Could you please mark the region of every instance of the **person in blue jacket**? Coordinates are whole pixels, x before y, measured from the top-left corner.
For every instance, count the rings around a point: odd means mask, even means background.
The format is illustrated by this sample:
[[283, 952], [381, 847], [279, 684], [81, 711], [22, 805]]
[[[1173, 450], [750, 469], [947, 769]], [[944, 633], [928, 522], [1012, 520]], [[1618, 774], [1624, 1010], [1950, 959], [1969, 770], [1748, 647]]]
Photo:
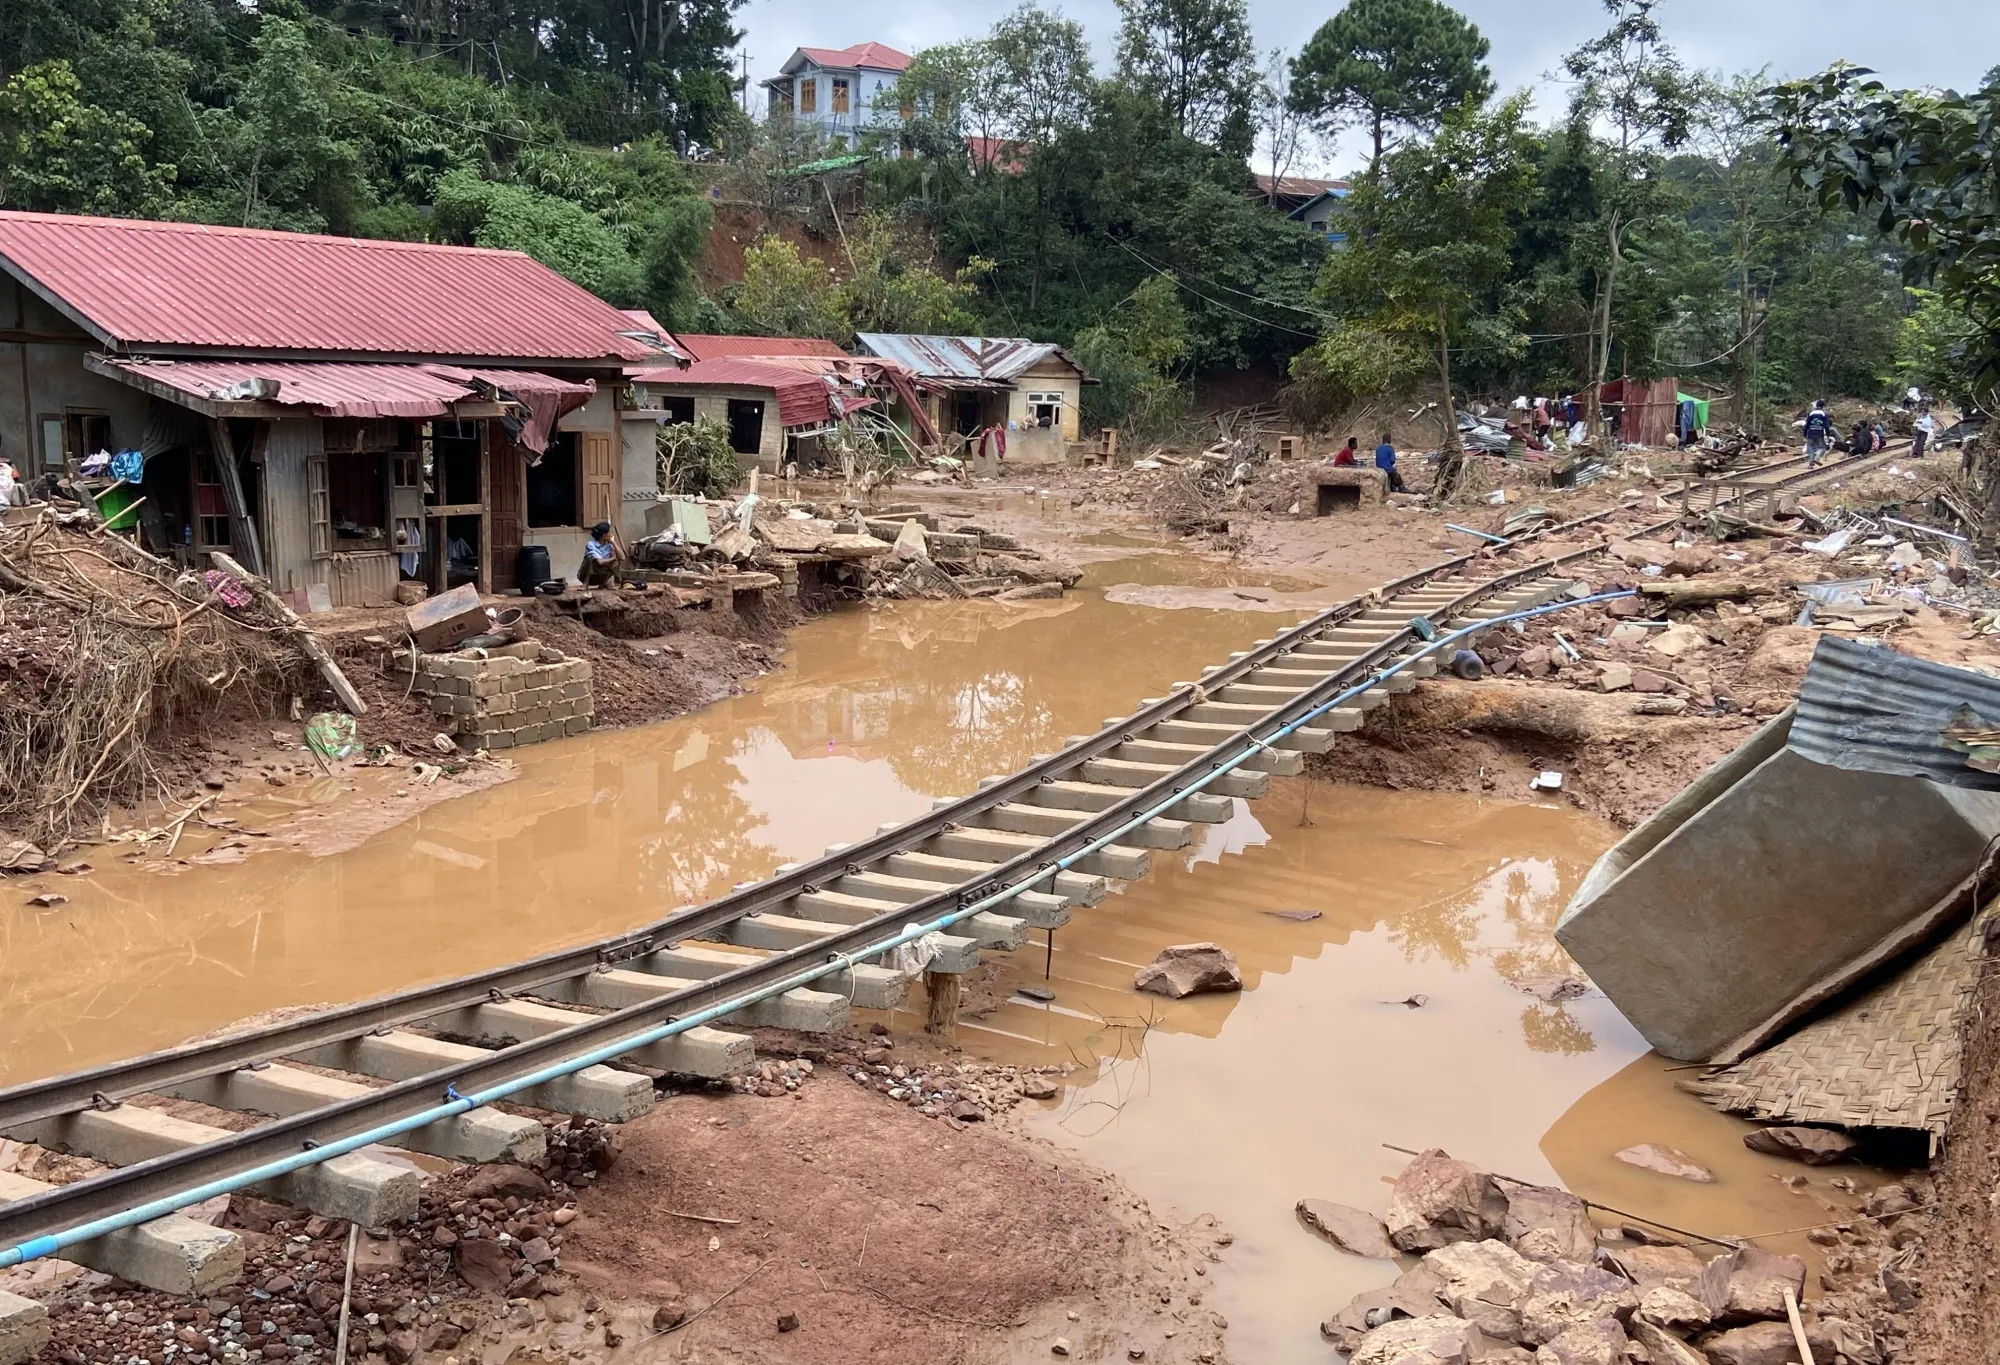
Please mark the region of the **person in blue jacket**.
[[1804, 426], [1805, 450], [1808, 467], [1814, 467], [1819, 464], [1832, 443], [1833, 431], [1833, 420], [1827, 411], [1824, 399], [1817, 399], [1805, 420]]
[[1385, 473], [1390, 491], [1398, 493], [1408, 491], [1396, 466], [1397, 453], [1391, 441], [1390, 432], [1384, 431], [1381, 435], [1381, 441], [1375, 451], [1375, 466]]

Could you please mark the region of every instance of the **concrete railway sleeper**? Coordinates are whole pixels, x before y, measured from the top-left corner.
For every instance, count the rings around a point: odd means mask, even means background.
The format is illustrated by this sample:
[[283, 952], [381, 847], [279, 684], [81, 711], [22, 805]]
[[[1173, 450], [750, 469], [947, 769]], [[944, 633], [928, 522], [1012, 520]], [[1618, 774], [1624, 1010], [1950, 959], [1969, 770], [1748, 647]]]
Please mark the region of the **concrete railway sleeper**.
[[[1479, 625], [1560, 596], [1562, 566], [1603, 549], [1602, 542], [1489, 580], [1458, 576], [1482, 558], [1465, 555], [1323, 613], [1024, 768], [932, 811], [625, 936], [468, 978], [0, 1092], [0, 1132], [110, 1162], [114, 1169], [64, 1187], [0, 1186], [0, 1266], [53, 1251], [52, 1235], [68, 1238], [273, 1167], [297, 1166], [259, 1188], [315, 1212], [380, 1226], [415, 1213], [415, 1172], [351, 1153], [324, 1160], [299, 1154], [396, 1126], [403, 1146], [460, 1161], [539, 1159], [540, 1125], [475, 1106], [426, 1122], [440, 1101], [532, 1083], [510, 1097], [558, 1111], [621, 1122], [651, 1106], [653, 1082], [622, 1064], [710, 1077], [739, 1073], [755, 1063], [749, 1038], [690, 1019], [716, 1017], [813, 1032], [844, 1028], [850, 1008], [891, 1008], [904, 996], [905, 974], [861, 960], [940, 916], [953, 931], [928, 935], [931, 972], [970, 971], [985, 948], [1010, 950], [1102, 899], [1110, 881], [1145, 876], [1153, 849], [1182, 849], [1233, 810], [1361, 724], [1367, 710], [1436, 669], [1411, 618], [1476, 639]], [[164, 1216], [72, 1245], [63, 1254], [175, 1293], [242, 1260], [228, 1233]], [[269, 1118], [237, 1133], [177, 1119], [128, 1100], [153, 1093]], [[179, 1249], [150, 1259], [128, 1250], [141, 1242]], [[364, 1078], [350, 1081], [285, 1063], [287, 1059]], [[1607, 513], [1551, 529], [1573, 531]], [[974, 909], [986, 897], [1006, 910]]]

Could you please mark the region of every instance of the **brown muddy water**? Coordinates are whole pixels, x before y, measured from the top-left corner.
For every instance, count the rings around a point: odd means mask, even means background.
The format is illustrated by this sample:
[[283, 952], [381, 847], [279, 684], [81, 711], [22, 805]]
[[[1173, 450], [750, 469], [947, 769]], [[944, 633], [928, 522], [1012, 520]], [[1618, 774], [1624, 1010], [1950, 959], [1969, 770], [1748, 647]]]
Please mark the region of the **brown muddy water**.
[[[1564, 1183], [1588, 1197], [1706, 1233], [1754, 1233], [1813, 1224], [1848, 1202], [1816, 1171], [1798, 1193], [1776, 1180], [1800, 1168], [1746, 1152], [1739, 1125], [1672, 1091], [1673, 1078], [1602, 997], [1546, 1007], [1507, 982], [1564, 966], [1550, 931], [1573, 886], [1617, 831], [1565, 807], [1293, 782], [1177, 855], [1156, 855], [1152, 877], [1075, 916], [1046, 958], [1037, 946], [1005, 961], [1006, 981], [1052, 987], [1053, 1004], [1014, 997], [959, 1029], [966, 1049], [1000, 1061], [1079, 1063], [1073, 1090], [1030, 1122], [1184, 1219], [1212, 1213], [1237, 1236], [1206, 1303], [1229, 1318], [1232, 1356], [1261, 1362], [1326, 1361], [1316, 1323], [1395, 1268], [1341, 1255], [1296, 1224], [1292, 1206], [1309, 1195], [1381, 1211], [1402, 1156], [1381, 1145], [1440, 1146], [1514, 1177]], [[971, 789], [1283, 626], [1341, 592], [1183, 556], [1142, 554], [1092, 564], [1081, 590], [1057, 602], [902, 604], [820, 618], [794, 633], [786, 666], [745, 695], [676, 721], [521, 750], [516, 780], [444, 803], [339, 855], [267, 853], [170, 877], [95, 849], [98, 871], [63, 882], [70, 902], [51, 911], [0, 907], [0, 1085], [170, 1045], [256, 1012], [364, 997], [624, 930]], [[1239, 955], [1246, 992], [1175, 1003], [1131, 992], [1131, 975], [1165, 944], [1212, 939]], [[1718, 1172], [1718, 1184], [1694, 1186], [1621, 1165], [1611, 1153], [1646, 1140], [1681, 1147]], [[276, 810], [267, 802], [229, 811], [249, 823]]]

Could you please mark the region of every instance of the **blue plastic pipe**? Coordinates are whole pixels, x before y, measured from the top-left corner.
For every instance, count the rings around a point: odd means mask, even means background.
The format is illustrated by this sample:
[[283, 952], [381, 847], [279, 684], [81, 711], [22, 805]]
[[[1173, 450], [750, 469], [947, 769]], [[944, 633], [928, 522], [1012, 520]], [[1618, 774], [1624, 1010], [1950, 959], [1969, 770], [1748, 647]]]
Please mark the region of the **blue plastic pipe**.
[[[735, 999], [668, 1022], [467, 1096], [452, 1091], [446, 1101], [425, 1111], [168, 1196], [0, 1250], [0, 1269], [59, 1253], [66, 1248], [156, 1219], [219, 1195], [231, 1193], [411, 1132], [419, 1127], [456, 1116], [713, 1021], [752, 1004], [809, 984], [866, 957], [872, 957], [939, 931], [1015, 898], [1049, 876], [1045, 869], [1027, 880], [922, 924], [912, 925], [860, 954], [841, 954]], [[1085, 847], [1056, 861], [1053, 868], [1063, 871], [1150, 820], [1335, 707], [1462, 638], [1498, 625], [1636, 595], [1628, 589], [1511, 613], [1438, 635], [1414, 653], [1284, 725], [1268, 739], [1252, 739], [1241, 753]]]

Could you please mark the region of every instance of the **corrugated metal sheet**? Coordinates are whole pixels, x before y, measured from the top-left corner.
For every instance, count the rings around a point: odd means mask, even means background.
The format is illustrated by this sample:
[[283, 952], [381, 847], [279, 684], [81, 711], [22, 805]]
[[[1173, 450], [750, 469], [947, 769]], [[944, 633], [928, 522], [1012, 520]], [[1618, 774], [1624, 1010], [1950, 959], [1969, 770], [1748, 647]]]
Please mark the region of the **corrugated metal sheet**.
[[845, 352], [832, 342], [813, 338], [745, 336], [694, 334], [676, 334], [674, 340], [691, 359], [698, 362], [733, 357], [814, 356], [832, 358], [848, 358]]
[[1798, 754], [1819, 763], [1848, 770], [1917, 777], [1951, 786], [2000, 791], [2000, 774], [1967, 766], [1972, 761], [2000, 762], [2000, 752], [1984, 755], [1954, 746], [1953, 732], [2000, 731], [2000, 679], [1919, 659], [1882, 646], [1867, 646], [1829, 633], [1821, 636], [1801, 690], [1787, 745]]
[[542, 361], [640, 361], [655, 353], [622, 334], [634, 326], [620, 311], [522, 253], [196, 225], [0, 211], [0, 261], [54, 297], [104, 336], [122, 345]]
[[262, 529], [267, 578], [282, 592], [326, 581], [326, 564], [313, 560], [308, 515], [307, 460], [324, 454], [324, 423], [304, 416], [272, 421], [264, 450], [262, 489]]
[[785, 366], [748, 359], [726, 359], [700, 361], [685, 369], [667, 368], [637, 371], [631, 375], [635, 383], [665, 388], [734, 387], [766, 390], [775, 394], [781, 427], [817, 426], [873, 404], [873, 398], [858, 396], [832, 379]]
[[924, 379], [1005, 384], [1053, 355], [1083, 371], [1061, 346], [1022, 339], [863, 333], [857, 339], [872, 354], [897, 362]]
[[252, 380], [270, 380], [278, 385], [277, 395], [259, 401], [303, 408], [324, 417], [421, 418], [451, 415], [454, 404], [482, 398], [477, 385], [492, 387], [532, 408], [547, 405], [561, 412], [582, 404], [595, 392], [594, 382], [571, 382], [529, 370], [466, 369], [452, 366], [237, 360], [155, 361], [114, 360], [108, 366], [146, 383], [168, 387], [198, 399], [215, 400], [237, 384]]

